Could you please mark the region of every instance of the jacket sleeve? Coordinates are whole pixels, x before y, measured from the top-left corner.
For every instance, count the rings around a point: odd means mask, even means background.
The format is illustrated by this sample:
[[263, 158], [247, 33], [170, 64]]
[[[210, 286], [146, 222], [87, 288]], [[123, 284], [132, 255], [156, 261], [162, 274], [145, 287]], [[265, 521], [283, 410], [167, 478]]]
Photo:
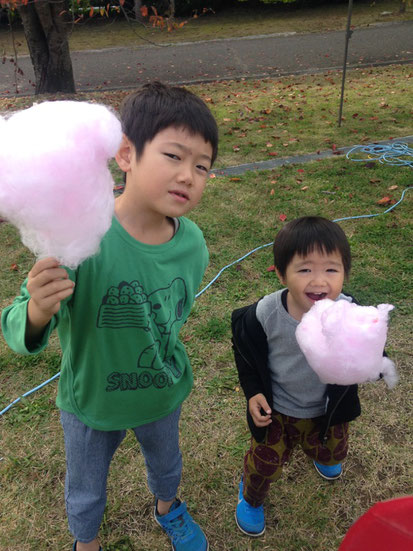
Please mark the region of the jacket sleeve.
[[232, 346], [240, 383], [246, 397], [247, 401], [253, 396], [259, 393], [268, 394], [267, 380], [263, 381], [263, 375], [267, 376], [267, 367], [268, 349], [267, 338], [263, 329], [256, 317], [256, 311], [257, 303], [233, 311], [231, 319], [232, 323]]
[[266, 398], [269, 405], [272, 409], [272, 390], [270, 377], [267, 364], [268, 358], [268, 347], [266, 335], [261, 325], [256, 318], [256, 308], [257, 302], [255, 304], [236, 310], [232, 314], [232, 342], [235, 361], [241, 386], [243, 389], [247, 402], [246, 414], [247, 418], [247, 422], [252, 435], [257, 442], [263, 441], [267, 431], [267, 427], [257, 427], [254, 423], [252, 417], [249, 412], [248, 402], [251, 397], [257, 394], [262, 393]]
[[264, 393], [261, 380], [256, 369], [243, 357], [232, 337], [232, 346], [240, 384], [244, 392], [247, 401], [256, 394]]

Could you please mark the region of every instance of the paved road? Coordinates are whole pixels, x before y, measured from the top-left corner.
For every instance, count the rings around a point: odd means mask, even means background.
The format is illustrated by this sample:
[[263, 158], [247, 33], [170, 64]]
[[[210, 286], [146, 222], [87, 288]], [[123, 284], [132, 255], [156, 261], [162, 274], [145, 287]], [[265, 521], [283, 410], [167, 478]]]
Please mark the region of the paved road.
[[[332, 31], [325, 33], [270, 35], [233, 39], [215, 40], [164, 46], [147, 46], [111, 49], [102, 51], [87, 51], [71, 52], [77, 91], [87, 91], [105, 89], [134, 88], [156, 77], [171, 83], [192, 83], [244, 77], [255, 77], [259, 78], [339, 69], [343, 66], [345, 31]], [[413, 21], [383, 24], [354, 30], [349, 45], [348, 67], [402, 63], [413, 63]], [[29, 56], [19, 57], [19, 65], [25, 75], [18, 77], [19, 93], [25, 95], [33, 93], [33, 72]], [[0, 96], [15, 95], [13, 63], [0, 64]]]

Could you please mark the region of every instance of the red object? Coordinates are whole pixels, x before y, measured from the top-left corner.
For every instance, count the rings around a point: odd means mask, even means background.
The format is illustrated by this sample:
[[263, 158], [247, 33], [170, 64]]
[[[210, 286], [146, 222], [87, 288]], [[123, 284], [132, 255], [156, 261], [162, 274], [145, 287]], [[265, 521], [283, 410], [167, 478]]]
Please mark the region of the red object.
[[413, 551], [413, 496], [408, 496], [378, 503], [373, 506], [352, 525], [348, 531], [341, 544], [338, 551]]

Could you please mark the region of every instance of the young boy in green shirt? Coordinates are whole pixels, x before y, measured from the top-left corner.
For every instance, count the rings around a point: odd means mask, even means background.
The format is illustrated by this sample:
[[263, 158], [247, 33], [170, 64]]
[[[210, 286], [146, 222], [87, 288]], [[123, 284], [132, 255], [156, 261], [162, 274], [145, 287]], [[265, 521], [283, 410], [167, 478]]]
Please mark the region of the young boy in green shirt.
[[121, 110], [123, 139], [115, 159], [126, 176], [125, 191], [115, 200], [115, 212], [110, 230], [104, 237], [98, 254], [86, 260], [74, 271], [61, 267], [54, 258], [46, 258], [35, 263], [21, 289], [21, 294], [2, 314], [2, 329], [7, 342], [17, 353], [36, 354], [46, 346], [53, 329], [57, 328], [63, 353], [57, 400], [64, 431], [67, 467], [65, 493], [69, 527], [75, 539], [73, 551], [100, 551], [98, 533], [106, 502], [106, 483], [110, 462], [127, 429], [133, 429], [145, 459], [149, 487], [155, 497], [154, 518], [170, 536], [174, 551], [207, 551], [208, 543], [204, 534], [188, 513], [185, 505], [176, 496], [181, 477], [182, 461], [178, 438], [179, 407], [191, 391], [193, 378], [188, 356], [179, 338], [179, 331], [188, 316], [208, 262], [208, 253], [202, 233], [195, 224], [183, 216], [199, 203], [206, 184], [209, 171], [217, 155], [218, 131], [214, 118], [202, 100], [187, 90], [154, 82], [126, 99]]

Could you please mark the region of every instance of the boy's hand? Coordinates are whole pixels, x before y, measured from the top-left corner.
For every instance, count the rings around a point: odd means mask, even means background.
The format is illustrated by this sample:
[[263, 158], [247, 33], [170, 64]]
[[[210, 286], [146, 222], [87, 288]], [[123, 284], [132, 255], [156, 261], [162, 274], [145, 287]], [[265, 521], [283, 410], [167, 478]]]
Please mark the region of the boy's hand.
[[[271, 415], [271, 410], [265, 397], [261, 392], [251, 398], [248, 403], [249, 411], [253, 419], [254, 423], [257, 427], [263, 427], [267, 426], [272, 422]], [[264, 410], [265, 414], [263, 416], [261, 410]]]
[[28, 304], [28, 328], [29, 332], [43, 329], [49, 322], [53, 315], [59, 311], [61, 301], [71, 295], [73, 292], [74, 283], [70, 280], [68, 274], [64, 268], [59, 267], [58, 261], [53, 258], [46, 258], [37, 262], [30, 271], [28, 275], [27, 289], [31, 297]]

